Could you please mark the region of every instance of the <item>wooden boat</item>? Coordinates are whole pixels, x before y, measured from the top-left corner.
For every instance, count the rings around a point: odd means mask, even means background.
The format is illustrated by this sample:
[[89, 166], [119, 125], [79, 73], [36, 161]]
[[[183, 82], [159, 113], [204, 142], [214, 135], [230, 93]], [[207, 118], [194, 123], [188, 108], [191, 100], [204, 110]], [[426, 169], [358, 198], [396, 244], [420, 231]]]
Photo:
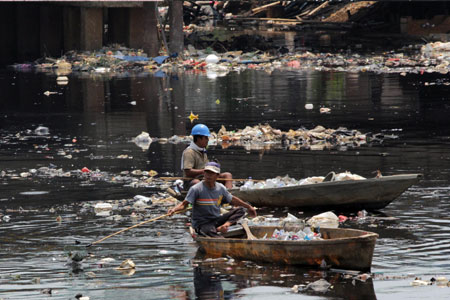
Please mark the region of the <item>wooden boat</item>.
[[328, 209], [334, 208], [341, 209], [362, 209], [371, 210], [384, 208], [412, 185], [418, 182], [422, 176], [421, 174], [405, 174], [403, 175], [396, 175], [360, 180], [332, 181], [296, 186], [277, 188], [253, 189], [245, 191], [236, 190], [229, 190], [232, 194], [258, 207], [289, 207], [319, 209], [326, 207]]
[[[403, 174], [360, 180], [332, 181], [295, 186], [276, 188], [254, 189], [243, 191], [236, 189], [231, 189], [230, 192], [243, 200], [248, 202], [257, 207], [291, 207], [314, 210], [330, 209], [351, 210], [361, 210], [359, 209], [374, 210], [384, 208], [411, 186], [416, 183], [422, 178], [423, 174]], [[186, 194], [184, 193], [177, 198], [182, 200]]]
[[[236, 259], [272, 263], [318, 267], [326, 263], [327, 267], [342, 269], [362, 271], [370, 271], [375, 244], [378, 234], [361, 230], [333, 228], [322, 228], [319, 230], [324, 240], [298, 241], [287, 241], [262, 239], [263, 235], [272, 236], [274, 230], [281, 227], [269, 226], [251, 226], [250, 229], [252, 234], [259, 239], [253, 240], [248, 240], [243, 230], [238, 230], [228, 233], [222, 238], [214, 238], [197, 236], [195, 239], [199, 246], [199, 251], [203, 252], [207, 257], [223, 257], [230, 256]], [[301, 227], [285, 227], [284, 229], [290, 231], [297, 231]]]

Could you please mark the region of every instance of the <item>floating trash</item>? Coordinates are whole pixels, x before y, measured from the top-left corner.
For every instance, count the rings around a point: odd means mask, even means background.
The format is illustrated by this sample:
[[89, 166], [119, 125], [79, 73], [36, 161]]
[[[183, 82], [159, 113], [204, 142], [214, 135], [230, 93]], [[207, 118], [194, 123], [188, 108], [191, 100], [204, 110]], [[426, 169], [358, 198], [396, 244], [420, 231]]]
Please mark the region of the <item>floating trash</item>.
[[118, 267], [114, 269], [119, 271], [124, 275], [131, 276], [135, 274], [136, 270], [136, 266], [134, 262], [130, 259], [127, 259], [123, 261], [119, 267]]
[[46, 97], [47, 96], [53, 95], [58, 93], [57, 92], [46, 91], [43, 93]]
[[325, 114], [324, 113], [326, 114], [331, 112], [331, 109], [330, 108], [322, 107], [323, 108], [319, 108], [321, 109], [319, 110], [321, 114]]
[[30, 191], [26, 192], [22, 192], [19, 194], [23, 195], [27, 195], [29, 196], [40, 195], [47, 194], [50, 192], [48, 191]]
[[38, 127], [34, 130], [34, 133], [37, 135], [48, 135], [49, 133], [49, 128], [42, 126], [40, 126]]
[[112, 210], [113, 208], [111, 204], [107, 203], [97, 203], [94, 208], [95, 213], [99, 213], [101, 212], [108, 211], [108, 212]]
[[153, 140], [152, 139], [148, 133], [143, 131], [142, 133], [134, 138], [134, 143], [143, 150], [148, 150]]
[[307, 222], [307, 224], [315, 228], [325, 227], [332, 228], [337, 228], [339, 225], [339, 219], [333, 212], [329, 211], [330, 212], [325, 212], [314, 216], [310, 218]]
[[316, 292], [318, 292], [325, 293], [331, 286], [331, 284], [327, 281], [324, 279], [320, 279], [307, 285], [305, 289], [306, 290], [310, 289]]
[[220, 59], [217, 55], [213, 54], [208, 55], [205, 59], [205, 62], [209, 64], [216, 64], [218, 63]]
[[430, 281], [426, 281], [417, 279], [411, 282], [411, 286], [422, 286], [431, 285], [431, 282]]

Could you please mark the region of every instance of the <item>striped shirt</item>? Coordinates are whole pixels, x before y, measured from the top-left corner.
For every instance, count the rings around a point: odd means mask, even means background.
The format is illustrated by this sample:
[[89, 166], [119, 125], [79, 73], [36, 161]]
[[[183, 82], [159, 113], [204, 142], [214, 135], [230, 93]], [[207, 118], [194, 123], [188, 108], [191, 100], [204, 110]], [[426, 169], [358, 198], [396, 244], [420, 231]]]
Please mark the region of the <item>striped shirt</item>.
[[223, 184], [216, 182], [215, 188], [210, 188], [202, 181], [201, 181], [189, 189], [186, 199], [193, 207], [192, 220], [192, 227], [197, 228], [200, 226], [213, 221], [220, 216], [220, 206], [224, 203], [231, 203], [232, 195], [228, 191]]

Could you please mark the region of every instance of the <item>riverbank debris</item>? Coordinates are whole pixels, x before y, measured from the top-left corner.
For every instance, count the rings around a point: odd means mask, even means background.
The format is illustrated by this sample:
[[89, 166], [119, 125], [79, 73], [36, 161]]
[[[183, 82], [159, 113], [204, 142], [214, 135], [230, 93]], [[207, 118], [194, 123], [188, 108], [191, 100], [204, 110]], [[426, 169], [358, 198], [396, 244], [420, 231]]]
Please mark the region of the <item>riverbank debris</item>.
[[[130, 49], [117, 45], [108, 46], [96, 51], [82, 51], [77, 54], [74, 50], [62, 56], [74, 66], [69, 71], [75, 76], [83, 76], [87, 75], [112, 77], [144, 73], [160, 77], [172, 73], [177, 73], [181, 71], [188, 73], [202, 74], [213, 79], [218, 77], [224, 76], [230, 72], [241, 72], [248, 69], [264, 71], [270, 73], [276, 70], [283, 70], [291, 72], [325, 71], [342, 72], [371, 72], [379, 74], [383, 73], [412, 74], [434, 73], [447, 74], [450, 69], [448, 61], [450, 54], [450, 43], [428, 43], [412, 44], [395, 50], [363, 53], [363, 52], [342, 51], [328, 52], [300, 49], [293, 49], [284, 53], [275, 53], [263, 50], [242, 51], [226, 51], [222, 53], [205, 49], [195, 49], [192, 45], [188, 45], [184, 51], [183, 56], [186, 59], [170, 57], [161, 65], [152, 60], [125, 60], [119, 55], [109, 55], [105, 53], [120, 53], [124, 51], [137, 54], [143, 50]], [[57, 76], [57, 64], [50, 62], [42, 62], [45, 58], [29, 64], [29, 68], [23, 68], [23, 64], [15, 64], [10, 67], [16, 71], [21, 72], [35, 71]], [[45, 91], [45, 95], [50, 96], [59, 92]], [[57, 81], [66, 83], [67, 81]]]

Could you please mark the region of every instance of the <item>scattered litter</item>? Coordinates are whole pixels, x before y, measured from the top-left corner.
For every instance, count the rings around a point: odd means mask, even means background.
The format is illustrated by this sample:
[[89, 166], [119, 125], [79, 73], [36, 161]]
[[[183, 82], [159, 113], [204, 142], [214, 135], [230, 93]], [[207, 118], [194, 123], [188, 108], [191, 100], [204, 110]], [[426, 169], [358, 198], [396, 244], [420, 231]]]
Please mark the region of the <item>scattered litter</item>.
[[307, 290], [310, 289], [316, 292], [320, 292], [323, 293], [327, 291], [331, 286], [331, 284], [327, 281], [324, 279], [320, 279], [316, 281], [307, 285], [305, 289]]
[[135, 263], [130, 259], [126, 259], [121, 263], [119, 267], [115, 268], [117, 270], [124, 270], [135, 269], [136, 267]]
[[307, 224], [315, 228], [323, 227], [332, 228], [337, 228], [339, 225], [339, 219], [333, 212], [329, 211], [314, 216], [310, 218], [307, 222]]
[[41, 126], [38, 127], [34, 130], [35, 134], [40, 135], [48, 135], [49, 133], [49, 128]]
[[331, 111], [331, 109], [330, 108], [322, 107], [323, 108], [319, 108], [321, 109], [319, 110], [321, 114], [328, 113], [332, 112]]
[[49, 96], [55, 94], [59, 94], [56, 92], [45, 91], [43, 94], [46, 96]]
[[217, 55], [212, 54], [208, 55], [205, 59], [205, 62], [209, 64], [216, 64], [218, 63], [220, 59]]
[[152, 201], [150, 197], [148, 197], [140, 195], [135, 195], [133, 199], [137, 201], [140, 201], [145, 203], [146, 204], [152, 204]]
[[[147, 73], [152, 73], [156, 76], [172, 72], [178, 68], [183, 69], [187, 72], [195, 72], [208, 76], [208, 70], [213, 69], [217, 75], [232, 72], [240, 72], [246, 69], [254, 69], [263, 70], [270, 73], [277, 69], [288, 69], [295, 72], [301, 72], [313, 70], [322, 71], [392, 73], [405, 74], [409, 73], [420, 74], [434, 72], [444, 74], [449, 72], [450, 43], [437, 42], [423, 45], [419, 44], [413, 45], [392, 52], [363, 54], [349, 52], [345, 54], [341, 52], [333, 53], [315, 53], [303, 50], [292, 52], [287, 57], [284, 52], [262, 51], [253, 52], [229, 51], [222, 53], [214, 52], [206, 54], [204, 50], [197, 50], [191, 44], [181, 56], [160, 56], [149, 59], [142, 50], [126, 48], [118, 45], [113, 45], [94, 51], [69, 51], [56, 62], [49, 58], [41, 58], [30, 64], [15, 64], [10, 66], [17, 71], [28, 72], [32, 70], [39, 72], [53, 72], [58, 75], [79, 74], [103, 74], [118, 76], [126, 72]], [[329, 36], [324, 34], [320, 39], [329, 44]], [[234, 43], [240, 45], [242, 49], [246, 49], [246, 43]], [[47, 96], [58, 93], [47, 91], [43, 93]], [[241, 39], [251, 38], [245, 35], [234, 37]], [[65, 80], [57, 80], [58, 84], [69, 82]], [[197, 30], [194, 35], [200, 35], [201, 31]], [[211, 36], [210, 32], [204, 33]], [[183, 60], [182, 56], [188, 58]]]
[[191, 124], [194, 120], [198, 120], [199, 118], [199, 116], [194, 114], [193, 114], [192, 110], [190, 114], [188, 117], [188, 119], [190, 119]]
[[148, 150], [153, 140], [152, 139], [148, 133], [143, 131], [142, 133], [134, 138], [134, 143], [143, 150]]
[[97, 265], [102, 266], [109, 264], [115, 261], [115, 259], [113, 258], [104, 258], [100, 260], [97, 263]]
[[294, 285], [291, 289], [294, 293], [305, 292], [311, 290], [315, 292], [324, 293], [328, 291], [332, 286], [329, 282], [322, 278], [305, 286], [306, 285]]
[[275, 229], [271, 237], [267, 237], [262, 239], [278, 240], [287, 241], [305, 241], [318, 240], [322, 240], [321, 234], [313, 231], [310, 227], [303, 227], [305, 228], [299, 230], [295, 232], [291, 231], [286, 231], [283, 229]]
[[431, 285], [431, 282], [429, 281], [419, 280], [421, 279], [417, 279], [411, 282], [411, 286], [422, 286]]
[[35, 284], [40, 284], [40, 277], [36, 277], [32, 279], [32, 283]]
[[78, 294], [74, 297], [78, 300], [89, 300], [91, 299], [87, 296], [83, 296], [82, 294]]
[[67, 85], [69, 81], [68, 77], [66, 76], [58, 76], [56, 80], [57, 81], [57, 85]]
[[95, 213], [97, 214], [103, 212], [108, 212], [112, 210], [113, 208], [111, 204], [107, 203], [97, 203], [94, 208]]

